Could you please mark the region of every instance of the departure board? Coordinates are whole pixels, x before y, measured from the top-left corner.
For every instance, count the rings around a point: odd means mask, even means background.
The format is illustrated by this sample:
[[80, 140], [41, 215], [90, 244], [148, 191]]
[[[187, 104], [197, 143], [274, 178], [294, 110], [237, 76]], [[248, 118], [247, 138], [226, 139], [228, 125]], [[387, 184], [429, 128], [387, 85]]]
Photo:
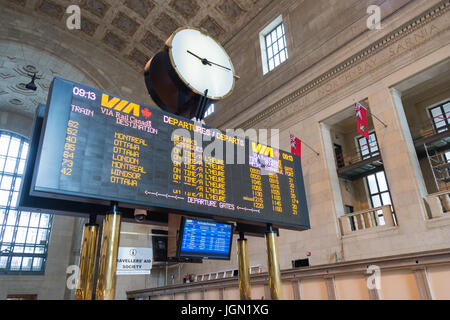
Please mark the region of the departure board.
[[56, 77], [52, 83], [47, 103], [43, 134], [41, 138], [31, 192], [39, 196], [66, 199], [85, 202], [104, 203], [115, 200], [121, 205], [180, 213], [203, 217], [224, 217], [236, 221], [270, 223], [277, 227], [297, 229], [309, 229], [309, 221], [301, 166], [299, 157], [283, 151], [168, 113], [156, 108], [148, 106], [92, 88]]
[[183, 258], [188, 257], [197, 257], [215, 259], [229, 259], [231, 248], [233, 226], [230, 224], [219, 223], [210, 221], [205, 221], [188, 218], [183, 218], [181, 229], [179, 251], [178, 256]]

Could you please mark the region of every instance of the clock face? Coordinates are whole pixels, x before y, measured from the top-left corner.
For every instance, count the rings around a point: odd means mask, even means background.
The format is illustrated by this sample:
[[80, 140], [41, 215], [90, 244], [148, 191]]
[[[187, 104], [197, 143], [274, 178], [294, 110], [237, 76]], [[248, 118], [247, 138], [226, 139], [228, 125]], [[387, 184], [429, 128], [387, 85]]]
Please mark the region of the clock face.
[[229, 57], [221, 45], [212, 38], [196, 29], [184, 28], [178, 30], [174, 33], [169, 41], [169, 54], [173, 65], [181, 80], [196, 93], [204, 95], [206, 90], [208, 90], [207, 97], [214, 100], [220, 100], [231, 94], [235, 82], [233, 66]]

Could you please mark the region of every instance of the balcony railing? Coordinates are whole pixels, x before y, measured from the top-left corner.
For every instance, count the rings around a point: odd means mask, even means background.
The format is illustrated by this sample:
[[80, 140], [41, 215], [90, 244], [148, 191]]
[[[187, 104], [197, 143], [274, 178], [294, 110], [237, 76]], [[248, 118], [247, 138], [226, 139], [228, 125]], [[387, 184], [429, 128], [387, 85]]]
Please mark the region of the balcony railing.
[[450, 190], [446, 190], [444, 191], [428, 195], [427, 198], [427, 203], [428, 203], [431, 215], [431, 219], [436, 218], [442, 217], [446, 215], [450, 215]]
[[340, 222], [343, 234], [346, 235], [350, 234], [356, 231], [370, 229], [385, 226], [391, 227], [395, 226], [395, 222], [393, 216], [392, 209], [390, 205], [379, 207], [366, 210], [345, 215], [340, 217]]
[[415, 141], [431, 137], [438, 134], [448, 131], [450, 128], [449, 122], [449, 118], [443, 117], [438, 116], [428, 120], [421, 124], [411, 126], [412, 132], [414, 132], [413, 140]]
[[369, 149], [368, 145], [361, 148], [355, 148], [349, 151], [342, 154], [336, 155], [338, 169], [358, 163], [369, 159], [374, 158], [380, 155], [378, 148], [375, 150]]

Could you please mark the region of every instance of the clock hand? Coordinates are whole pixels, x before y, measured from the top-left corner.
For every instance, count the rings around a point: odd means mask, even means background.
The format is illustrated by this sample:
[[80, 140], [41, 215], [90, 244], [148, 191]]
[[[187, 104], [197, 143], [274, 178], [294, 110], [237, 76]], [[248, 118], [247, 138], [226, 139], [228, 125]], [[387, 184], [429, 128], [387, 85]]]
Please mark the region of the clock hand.
[[200, 60], [201, 60], [204, 65], [215, 65], [219, 67], [223, 68], [227, 70], [232, 71], [230, 68], [226, 67], [221, 65], [208, 60], [209, 59], [203, 58], [202, 58], [188, 50], [187, 51], [187, 52]]
[[205, 65], [210, 65], [211, 67], [211, 63], [205, 58], [202, 58], [188, 50], [187, 51], [187, 52], [197, 58]]
[[230, 68], [223, 66], [219, 64], [215, 63], [211, 61], [208, 61], [209, 63], [225, 69], [227, 70], [232, 71]]

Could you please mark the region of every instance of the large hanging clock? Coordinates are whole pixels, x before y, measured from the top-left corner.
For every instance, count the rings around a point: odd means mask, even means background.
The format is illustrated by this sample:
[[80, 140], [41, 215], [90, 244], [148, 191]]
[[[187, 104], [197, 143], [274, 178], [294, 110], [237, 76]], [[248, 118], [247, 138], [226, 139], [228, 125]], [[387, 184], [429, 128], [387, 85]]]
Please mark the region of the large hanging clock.
[[190, 118], [202, 118], [206, 109], [209, 104], [227, 97], [232, 93], [237, 78], [231, 60], [225, 50], [215, 39], [198, 29], [185, 27], [177, 29], [166, 42], [164, 49], [156, 54], [147, 64], [145, 68], [145, 79], [147, 88], [154, 101], [164, 110]]

